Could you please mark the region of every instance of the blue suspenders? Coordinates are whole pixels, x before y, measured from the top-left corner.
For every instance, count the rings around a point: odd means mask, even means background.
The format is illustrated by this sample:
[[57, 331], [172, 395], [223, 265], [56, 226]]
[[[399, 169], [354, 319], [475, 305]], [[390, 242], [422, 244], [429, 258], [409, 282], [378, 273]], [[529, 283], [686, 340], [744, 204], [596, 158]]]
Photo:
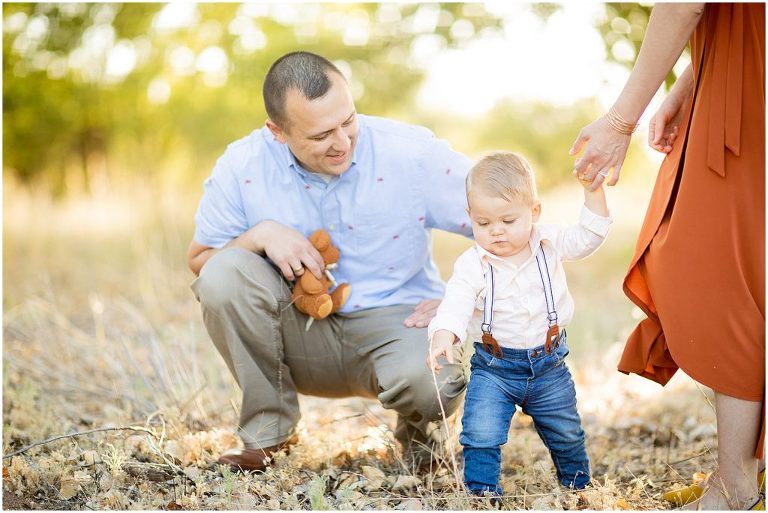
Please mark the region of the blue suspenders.
[[[541, 242], [535, 256], [544, 293], [547, 312], [548, 329], [544, 346], [545, 353], [549, 354], [559, 346], [560, 333], [550, 274]], [[498, 343], [492, 335], [493, 307], [495, 292], [494, 267], [489, 262], [488, 269], [485, 274], [486, 284], [486, 293], [484, 303], [484, 317], [481, 326], [483, 347], [490, 353], [499, 358], [503, 358], [503, 353]]]

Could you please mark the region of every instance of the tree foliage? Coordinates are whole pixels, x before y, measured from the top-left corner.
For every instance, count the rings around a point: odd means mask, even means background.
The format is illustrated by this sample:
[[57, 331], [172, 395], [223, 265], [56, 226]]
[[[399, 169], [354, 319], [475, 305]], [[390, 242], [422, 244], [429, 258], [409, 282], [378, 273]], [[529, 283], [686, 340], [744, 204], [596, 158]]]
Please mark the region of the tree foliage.
[[[424, 76], [430, 55], [447, 48], [462, 47], [482, 32], [501, 30], [501, 20], [488, 12], [483, 4], [372, 4], [186, 4], [181, 3], [63, 4], [3, 4], [3, 114], [4, 172], [28, 183], [46, 182], [54, 192], [64, 192], [68, 184], [81, 183], [87, 188], [94, 180], [127, 175], [146, 179], [174, 175], [196, 184], [228, 144], [260, 126], [266, 117], [261, 98], [262, 80], [271, 62], [287, 51], [302, 49], [318, 52], [334, 61], [349, 76], [358, 111], [422, 122], [414, 96]], [[606, 40], [641, 36], [643, 8], [606, 6], [607, 20], [601, 27]], [[467, 138], [470, 152], [484, 148], [488, 130], [480, 129]], [[558, 9], [556, 4], [532, 4], [529, 8], [544, 19]], [[613, 18], [629, 20], [630, 32], [617, 31]], [[511, 107], [504, 105], [488, 126], [497, 126]], [[551, 141], [543, 138], [533, 150], [540, 155]]]
[[[652, 9], [652, 4], [624, 3], [611, 3], [605, 5], [605, 17], [597, 26], [603, 40], [608, 58], [631, 69], [640, 50]], [[671, 71], [665, 81], [665, 87], [669, 89], [677, 77], [675, 72]]]

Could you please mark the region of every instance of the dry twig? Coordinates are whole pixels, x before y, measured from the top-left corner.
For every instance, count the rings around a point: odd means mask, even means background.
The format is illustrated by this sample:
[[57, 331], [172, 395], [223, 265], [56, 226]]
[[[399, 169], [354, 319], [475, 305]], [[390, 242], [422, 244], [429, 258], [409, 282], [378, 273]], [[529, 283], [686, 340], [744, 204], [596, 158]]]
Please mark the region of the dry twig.
[[141, 427], [112, 427], [110, 428], [98, 428], [90, 430], [55, 436], [39, 442], [34, 443], [30, 445], [17, 450], [10, 454], [4, 455], [2, 459], [6, 459], [23, 453], [33, 448], [53, 442], [61, 439], [77, 437], [98, 432], [119, 431], [139, 431], [144, 432], [156, 438], [155, 433], [148, 429]]

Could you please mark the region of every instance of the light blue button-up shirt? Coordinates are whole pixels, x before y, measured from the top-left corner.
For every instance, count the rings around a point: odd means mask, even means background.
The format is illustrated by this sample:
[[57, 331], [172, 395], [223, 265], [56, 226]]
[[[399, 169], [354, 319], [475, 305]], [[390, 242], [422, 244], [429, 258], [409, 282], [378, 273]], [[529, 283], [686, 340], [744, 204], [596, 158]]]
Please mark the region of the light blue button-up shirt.
[[278, 143], [266, 126], [231, 144], [204, 183], [204, 193], [196, 215], [195, 241], [205, 246], [220, 248], [262, 220], [272, 220], [292, 227], [306, 236], [320, 228], [327, 230], [342, 254], [334, 275], [338, 282], [351, 283], [351, 294], [342, 312], [399, 304], [416, 303], [424, 299], [443, 297], [444, 286], [431, 256], [431, 228], [437, 228], [470, 236], [472, 228], [466, 211], [465, 178], [472, 164], [469, 158], [452, 150], [446, 141], [437, 139], [428, 129], [381, 118], [358, 115], [359, 134], [350, 169], [328, 181], [303, 169], [285, 144]]

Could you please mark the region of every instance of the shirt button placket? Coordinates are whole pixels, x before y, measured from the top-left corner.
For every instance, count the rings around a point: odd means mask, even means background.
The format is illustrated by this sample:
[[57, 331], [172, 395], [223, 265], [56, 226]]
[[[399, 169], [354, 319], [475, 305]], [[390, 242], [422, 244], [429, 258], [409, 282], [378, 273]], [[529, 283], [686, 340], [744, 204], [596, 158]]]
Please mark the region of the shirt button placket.
[[326, 228], [330, 232], [332, 232], [332, 238], [336, 238], [336, 232], [340, 221], [339, 219], [338, 202], [336, 201], [332, 192], [327, 189], [325, 190], [322, 196], [321, 203], [322, 226]]

